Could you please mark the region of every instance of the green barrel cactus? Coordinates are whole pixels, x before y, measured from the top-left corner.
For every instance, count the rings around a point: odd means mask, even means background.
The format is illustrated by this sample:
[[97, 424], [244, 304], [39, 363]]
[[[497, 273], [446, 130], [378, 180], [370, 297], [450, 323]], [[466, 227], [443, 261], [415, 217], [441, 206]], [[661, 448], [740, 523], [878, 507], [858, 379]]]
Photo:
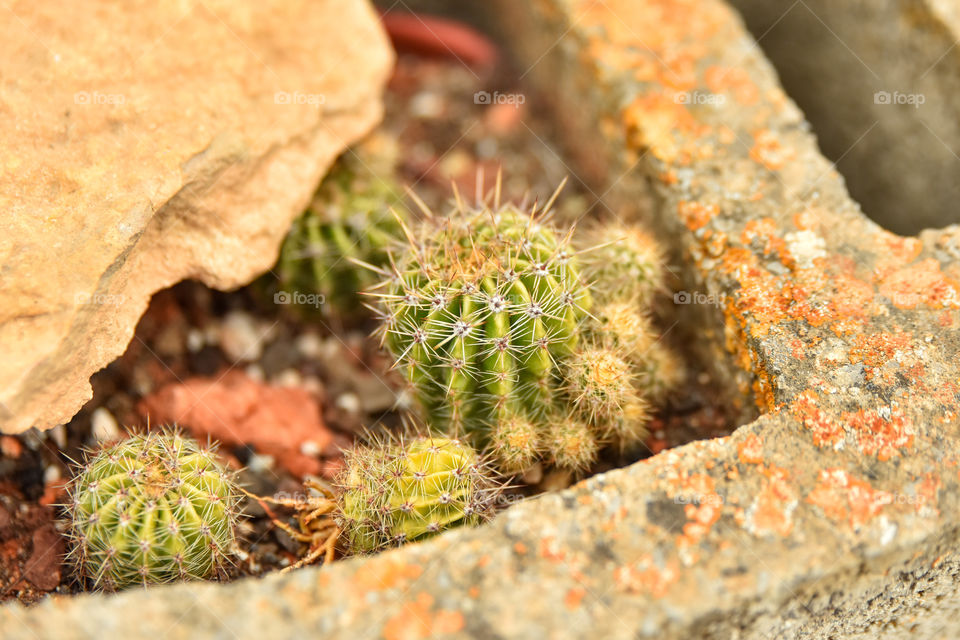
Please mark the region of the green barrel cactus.
[[70, 534], [73, 542], [72, 556], [80, 573], [96, 589], [114, 590], [137, 584], [148, 585], [183, 579], [207, 579], [219, 570], [233, 551], [238, 514], [239, 492], [230, 474], [219, 464], [212, 450], [202, 450], [196, 442], [173, 430], [136, 435], [99, 451], [79, 471], [69, 487]]
[[583, 234], [582, 247], [590, 249], [584, 252], [584, 271], [591, 284], [594, 295], [600, 301], [614, 300], [642, 305], [646, 305], [651, 302], [655, 293], [662, 288], [664, 275], [663, 255], [655, 239], [640, 227], [619, 222], [596, 225]]
[[352, 316], [363, 310], [358, 293], [375, 284], [376, 278], [370, 271], [356, 265], [356, 261], [376, 266], [387, 265], [389, 249], [397, 242], [401, 232], [398, 216], [404, 216], [401, 206], [402, 190], [394, 181], [392, 164], [383, 158], [384, 152], [375, 152], [363, 147], [341, 156], [323, 181], [306, 212], [294, 222], [282, 247], [279, 260], [274, 270], [279, 279], [274, 290], [274, 301], [281, 304], [291, 304], [303, 311], [335, 312], [342, 316]]
[[474, 449], [456, 440], [430, 437], [418, 437], [408, 441], [388, 441], [354, 449], [346, 453], [345, 468], [339, 481], [341, 493], [338, 520], [343, 533], [342, 539], [350, 552], [360, 554], [373, 553], [387, 547], [425, 539], [450, 528], [477, 525], [489, 514], [498, 488], [490, 473]]
[[[448, 217], [431, 216], [412, 238], [416, 238], [399, 257], [380, 295], [383, 303], [382, 339], [411, 383], [429, 425], [444, 434], [467, 435], [475, 445], [486, 446], [492, 438], [519, 441], [502, 432], [529, 423], [542, 426], [555, 409], [560, 362], [572, 354], [580, 339], [580, 326], [590, 306], [590, 295], [578, 271], [577, 259], [570, 246], [570, 236], [558, 233], [544, 216], [538, 217], [511, 205], [472, 210], [461, 206]], [[532, 457], [529, 452], [514, 452], [517, 459]]]

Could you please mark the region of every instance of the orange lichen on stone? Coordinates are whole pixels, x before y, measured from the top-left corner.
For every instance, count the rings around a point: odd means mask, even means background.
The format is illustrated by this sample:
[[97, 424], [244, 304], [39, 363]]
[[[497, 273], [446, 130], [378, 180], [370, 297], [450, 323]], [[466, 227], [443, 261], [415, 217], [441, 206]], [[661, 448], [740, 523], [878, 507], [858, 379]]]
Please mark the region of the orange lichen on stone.
[[404, 586], [419, 577], [424, 570], [421, 566], [407, 563], [392, 557], [360, 565], [353, 577], [355, 584], [364, 591], [376, 591], [396, 588]]
[[385, 640], [419, 640], [438, 636], [444, 634], [452, 634], [463, 630], [465, 623], [463, 614], [458, 611], [442, 610], [432, 611], [434, 600], [432, 596], [425, 592], [420, 592], [413, 602], [405, 603], [401, 611], [387, 620], [382, 633]]
[[566, 555], [555, 538], [551, 537], [546, 537], [541, 539], [539, 545], [539, 556], [553, 562], [560, 562], [565, 560]]
[[761, 129], [753, 134], [754, 144], [751, 148], [749, 154], [751, 159], [772, 171], [777, 171], [796, 156], [793, 150], [785, 147], [772, 131], [768, 129]]
[[798, 395], [790, 405], [790, 410], [803, 425], [812, 432], [814, 444], [818, 447], [832, 447], [836, 450], [842, 446], [845, 433], [843, 425], [832, 419], [823, 411], [819, 408], [816, 393], [811, 390], [806, 390]]
[[758, 240], [765, 257], [775, 253], [783, 257], [787, 254], [785, 241], [779, 235], [779, 228], [775, 220], [769, 217], [749, 220], [740, 235], [740, 241], [745, 245], [749, 246]]
[[942, 486], [942, 481], [939, 475], [929, 471], [918, 484], [916, 488], [916, 494], [918, 499], [916, 500], [915, 507], [918, 512], [925, 509], [930, 511], [931, 515], [939, 515], [938, 501], [939, 495], [939, 491]]
[[564, 599], [565, 606], [570, 610], [578, 609], [581, 605], [583, 599], [586, 594], [586, 590], [582, 587], [571, 587], [567, 592]]
[[832, 279], [833, 291], [830, 302], [835, 315], [844, 318], [866, 319], [880, 312], [879, 306], [874, 302], [875, 292], [873, 285], [848, 273], [835, 273]]
[[646, 593], [655, 598], [661, 598], [665, 596], [671, 587], [679, 578], [678, 568], [675, 562], [669, 562], [665, 568], [659, 568], [650, 554], [645, 554], [637, 562], [616, 568], [613, 575], [613, 580], [616, 587], [621, 590], [630, 593]]
[[874, 240], [882, 249], [877, 252], [877, 268], [884, 271], [901, 267], [913, 261], [922, 253], [923, 243], [917, 238], [900, 236], [887, 231], [883, 230], [875, 235]]
[[704, 3], [700, 0], [649, 0], [645, 2], [635, 2], [631, 0], [579, 0], [571, 5], [572, 24], [582, 25], [586, 31], [597, 32], [587, 45], [604, 64], [619, 70], [630, 70], [636, 67], [639, 60], [654, 59], [666, 59], [684, 52], [695, 59], [703, 59], [710, 46], [709, 42], [720, 28], [731, 23], [730, 9], [721, 3]]
[[704, 204], [699, 202], [689, 201], [680, 201], [677, 206], [677, 210], [680, 217], [683, 222], [692, 232], [700, 229], [707, 225], [712, 218], [719, 213], [719, 207], [714, 204]]
[[875, 489], [866, 481], [854, 478], [847, 471], [838, 468], [824, 469], [819, 472], [816, 486], [807, 496], [806, 501], [821, 508], [826, 516], [838, 522], [847, 521], [853, 527], [861, 526], [880, 513], [885, 506], [893, 502], [893, 495], [887, 492]]
[[759, 464], [763, 462], [763, 441], [757, 434], [749, 434], [743, 441], [738, 444], [738, 457], [741, 462], [747, 464]]
[[849, 361], [854, 364], [860, 362], [869, 367], [874, 368], [882, 366], [895, 357], [898, 352], [906, 352], [912, 348], [913, 336], [908, 333], [900, 331], [896, 333], [881, 332], [856, 335], [853, 340], [853, 345], [849, 351]]
[[519, 555], [525, 555], [528, 551], [527, 545], [519, 541], [514, 544], [514, 551]]
[[709, 129], [698, 122], [677, 98], [676, 92], [672, 91], [647, 93], [638, 97], [624, 109], [623, 116], [628, 142], [636, 148], [647, 149], [657, 158], [668, 164], [688, 164], [693, 158], [700, 157], [701, 153], [696, 146], [691, 146], [689, 142], [702, 137]]
[[792, 219], [794, 224], [798, 230], [813, 230], [819, 227], [820, 223], [819, 217], [812, 211], [808, 209], [802, 211], [795, 214]]
[[884, 273], [878, 277], [880, 293], [889, 299], [894, 306], [901, 309], [912, 309], [923, 306], [933, 309], [960, 309], [960, 285], [943, 273], [939, 262], [931, 257], [917, 263]]
[[763, 470], [765, 478], [760, 491], [746, 514], [745, 527], [753, 534], [759, 536], [773, 534], [779, 535], [784, 537], [789, 535], [793, 528], [792, 514], [797, 505], [797, 496], [788, 482], [789, 474], [786, 470], [778, 467], [771, 467]]
[[679, 489], [674, 499], [683, 501], [685, 515], [688, 521], [683, 527], [682, 533], [677, 540], [678, 547], [691, 547], [708, 534], [712, 526], [722, 516], [723, 498], [715, 491], [715, 483], [712, 477], [704, 474], [690, 474], [685, 472], [671, 479], [671, 483]]
[[741, 105], [750, 106], [756, 104], [759, 98], [759, 90], [747, 72], [742, 68], [713, 65], [705, 70], [704, 77], [707, 87], [715, 94], [731, 93], [735, 101]]

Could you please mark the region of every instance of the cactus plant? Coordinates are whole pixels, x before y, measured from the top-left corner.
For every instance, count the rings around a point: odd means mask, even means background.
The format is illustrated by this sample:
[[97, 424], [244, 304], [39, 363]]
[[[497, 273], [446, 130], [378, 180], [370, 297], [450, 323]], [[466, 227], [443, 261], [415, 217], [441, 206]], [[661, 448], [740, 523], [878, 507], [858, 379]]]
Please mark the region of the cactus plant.
[[351, 552], [360, 554], [373, 553], [386, 547], [425, 539], [449, 528], [476, 525], [489, 514], [494, 497], [499, 489], [487, 468], [474, 449], [456, 440], [421, 436], [408, 440], [388, 440], [348, 451], [340, 481], [341, 496], [338, 521], [343, 533], [342, 539]]
[[[349, 151], [340, 157], [322, 183], [307, 211], [294, 222], [283, 245], [275, 271], [279, 278], [278, 290], [274, 292], [275, 303], [293, 303], [301, 310], [335, 310], [338, 314], [349, 316], [364, 308], [357, 294], [373, 284], [374, 277], [368, 270], [355, 266], [354, 260], [380, 266], [387, 264], [389, 249], [397, 240], [401, 231], [397, 216], [405, 215], [397, 205], [403, 193], [393, 180], [393, 166], [388, 152], [371, 148], [369, 143], [355, 151]], [[399, 212], [395, 216], [392, 207]]]
[[663, 256], [654, 238], [638, 226], [617, 222], [593, 226], [583, 234], [581, 245], [591, 249], [584, 254], [584, 271], [592, 286], [591, 291], [600, 302], [614, 300], [641, 305], [648, 305], [655, 294], [663, 285]]
[[527, 421], [540, 424], [552, 411], [558, 383], [558, 362], [572, 353], [579, 341], [579, 327], [590, 304], [590, 296], [578, 273], [577, 260], [570, 247], [570, 235], [561, 235], [550, 226], [546, 215], [537, 216], [512, 205], [468, 209], [462, 205], [449, 217], [430, 216], [409, 246], [387, 275], [386, 292], [379, 292], [384, 309], [381, 337], [410, 381], [432, 426], [444, 433], [467, 434], [477, 445], [485, 445], [494, 434]]
[[220, 465], [211, 450], [202, 450], [196, 442], [172, 430], [136, 435], [103, 449], [91, 457], [72, 482], [69, 489], [70, 532], [73, 543], [72, 555], [80, 574], [91, 582], [94, 588], [113, 590], [136, 584], [155, 584], [180, 579], [207, 579], [223, 566], [234, 545], [239, 496], [232, 477]]

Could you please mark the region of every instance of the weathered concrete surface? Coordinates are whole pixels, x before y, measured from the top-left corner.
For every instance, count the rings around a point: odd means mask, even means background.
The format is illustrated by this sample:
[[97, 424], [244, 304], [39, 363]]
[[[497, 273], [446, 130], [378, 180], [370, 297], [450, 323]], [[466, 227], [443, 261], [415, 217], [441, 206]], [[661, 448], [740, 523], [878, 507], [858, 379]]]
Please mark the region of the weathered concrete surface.
[[796, 100], [818, 133], [826, 156], [835, 159], [853, 194], [868, 215], [893, 232], [915, 234], [922, 229], [960, 222], [956, 204], [960, 197], [960, 115], [960, 47], [960, 4], [957, 0], [857, 1], [813, 0], [732, 0], [774, 64], [789, 95]]
[[0, 6], [0, 353], [0, 433], [64, 424], [92, 395], [88, 377], [123, 353], [153, 292], [190, 277], [217, 288], [235, 288], [272, 266], [281, 241], [333, 158], [380, 120], [380, 95], [393, 62], [390, 46], [371, 7], [365, 1], [183, 2], [172, 0], [119, 3], [101, 0], [79, 3], [11, 2]]
[[[904, 240], [868, 221], [846, 194], [842, 181], [818, 152], [799, 112], [776, 85], [775, 76], [730, 8], [715, 0], [542, 0], [531, 4], [505, 1], [499, 6], [506, 26], [525, 36], [518, 56], [572, 127], [594, 167], [606, 167], [613, 202], [627, 202], [642, 188], [658, 203], [654, 224], [683, 256], [688, 289], [718, 296], [719, 306], [702, 306], [701, 344], [764, 415], [727, 438], [691, 444], [509, 509], [490, 525], [372, 558], [224, 586], [187, 585], [104, 598], [53, 599], [29, 611], [15, 605], [0, 610], [4, 637], [232, 637], [442, 637], [659, 638], [959, 637], [960, 595], [956, 594], [960, 452], [957, 445], [960, 228]], [[698, 91], [724, 100], [691, 99]]]

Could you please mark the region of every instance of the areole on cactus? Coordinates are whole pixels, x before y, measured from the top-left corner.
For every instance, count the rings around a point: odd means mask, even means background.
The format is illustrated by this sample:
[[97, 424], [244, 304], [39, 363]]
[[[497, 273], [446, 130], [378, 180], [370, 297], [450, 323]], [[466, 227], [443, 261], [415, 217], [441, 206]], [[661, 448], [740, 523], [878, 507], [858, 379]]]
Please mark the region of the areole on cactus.
[[222, 567], [233, 550], [238, 513], [239, 492], [231, 475], [220, 465], [212, 451], [201, 449], [195, 441], [169, 429], [137, 435], [96, 452], [80, 470], [69, 487], [69, 530], [73, 543], [71, 554], [80, 574], [96, 589], [118, 589], [136, 584], [147, 585], [182, 579], [198, 579], [210, 577]]

